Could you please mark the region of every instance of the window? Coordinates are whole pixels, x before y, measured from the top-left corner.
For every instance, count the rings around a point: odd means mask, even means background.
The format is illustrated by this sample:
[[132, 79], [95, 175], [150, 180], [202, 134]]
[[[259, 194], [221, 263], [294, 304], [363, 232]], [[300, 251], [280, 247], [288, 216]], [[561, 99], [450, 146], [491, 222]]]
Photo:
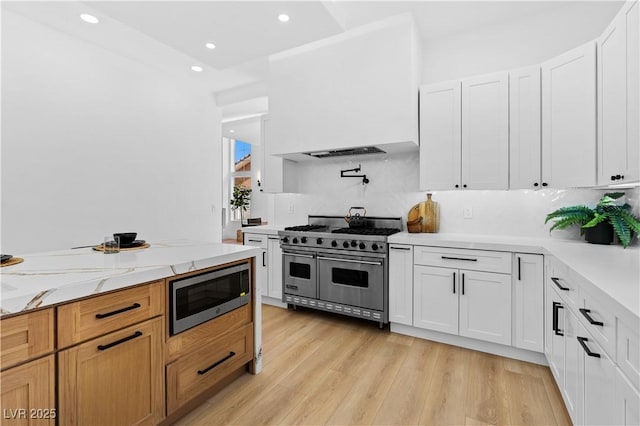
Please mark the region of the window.
[[[231, 153], [233, 160], [230, 175], [231, 188], [230, 189], [230, 196], [233, 197], [233, 188], [238, 185], [240, 185], [246, 188], [251, 188], [251, 144], [238, 140], [230, 140], [231, 147]], [[247, 210], [242, 213], [240, 209], [231, 210], [231, 216], [232, 220], [240, 220], [243, 216], [245, 219], [250, 217], [250, 205]]]

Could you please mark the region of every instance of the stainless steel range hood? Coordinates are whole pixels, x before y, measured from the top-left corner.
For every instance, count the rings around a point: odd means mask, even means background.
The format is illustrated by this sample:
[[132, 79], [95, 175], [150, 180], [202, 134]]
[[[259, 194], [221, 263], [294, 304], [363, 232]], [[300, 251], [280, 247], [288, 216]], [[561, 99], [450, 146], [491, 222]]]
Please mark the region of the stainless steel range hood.
[[348, 156], [370, 154], [384, 154], [387, 152], [375, 146], [367, 146], [365, 147], [360, 147], [344, 149], [331, 150], [327, 150], [312, 152], [308, 152], [302, 153], [315, 158], [331, 158], [335, 157]]

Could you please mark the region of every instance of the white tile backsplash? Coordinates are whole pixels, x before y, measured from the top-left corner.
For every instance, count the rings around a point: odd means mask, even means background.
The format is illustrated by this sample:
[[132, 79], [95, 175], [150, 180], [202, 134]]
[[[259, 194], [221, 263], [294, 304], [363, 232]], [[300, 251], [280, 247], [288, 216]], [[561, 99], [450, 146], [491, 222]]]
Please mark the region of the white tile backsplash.
[[[343, 215], [347, 213], [350, 206], [364, 206], [369, 216], [401, 216], [405, 222], [410, 207], [426, 198], [426, 192], [418, 191], [419, 171], [417, 152], [413, 154], [336, 159], [311, 161], [299, 164], [299, 194], [274, 194], [274, 223], [287, 224], [305, 224], [309, 214]], [[549, 233], [550, 224], [543, 224], [546, 214], [562, 206], [581, 204], [594, 206], [603, 194], [613, 190], [589, 189], [542, 189], [538, 190], [482, 191], [433, 191], [433, 200], [440, 203], [440, 232], [520, 236], [526, 237], [568, 239], [582, 239], [577, 228]], [[340, 178], [340, 170], [353, 168], [359, 165], [363, 168], [359, 174], [366, 174], [371, 182], [364, 186], [359, 178]], [[627, 202], [634, 206], [634, 213], [638, 216], [640, 208], [640, 188], [625, 189]], [[462, 217], [464, 207], [472, 207], [473, 216], [470, 220]]]

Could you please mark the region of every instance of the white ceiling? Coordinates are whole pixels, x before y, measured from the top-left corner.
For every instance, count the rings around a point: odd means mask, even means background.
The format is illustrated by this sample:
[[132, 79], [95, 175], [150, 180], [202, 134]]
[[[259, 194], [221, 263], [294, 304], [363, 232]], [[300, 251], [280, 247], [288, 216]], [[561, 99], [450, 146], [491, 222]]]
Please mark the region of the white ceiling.
[[[413, 14], [424, 42], [537, 14], [550, 14], [561, 7], [579, 7], [581, 2], [571, 1], [334, 1], [74, 1], [20, 2], [2, 1], [2, 7], [113, 51], [198, 84], [213, 92], [219, 92], [265, 80], [268, 75], [268, 56], [272, 54], [400, 13], [409, 12]], [[79, 20], [78, 15], [84, 12], [91, 13], [102, 19], [99, 25], [89, 25]], [[286, 12], [292, 19], [286, 23], [278, 22], [277, 15]], [[206, 70], [201, 73], [193, 73], [189, 67], [196, 64], [200, 65]], [[611, 2], [588, 2], [592, 8], [599, 3], [611, 9]], [[204, 47], [205, 42], [213, 42], [218, 46], [213, 51]], [[264, 101], [259, 101], [259, 108], [264, 109]]]

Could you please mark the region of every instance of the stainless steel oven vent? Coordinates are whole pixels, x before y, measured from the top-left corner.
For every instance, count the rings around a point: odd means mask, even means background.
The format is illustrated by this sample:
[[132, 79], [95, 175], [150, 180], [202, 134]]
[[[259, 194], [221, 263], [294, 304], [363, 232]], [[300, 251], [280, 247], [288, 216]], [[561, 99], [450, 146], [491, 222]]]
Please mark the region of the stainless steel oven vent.
[[333, 150], [329, 150], [313, 152], [308, 152], [303, 154], [316, 158], [327, 158], [344, 156], [348, 156], [370, 154], [383, 154], [387, 152], [375, 146], [369, 146], [367, 147], [362, 147], [345, 149]]

